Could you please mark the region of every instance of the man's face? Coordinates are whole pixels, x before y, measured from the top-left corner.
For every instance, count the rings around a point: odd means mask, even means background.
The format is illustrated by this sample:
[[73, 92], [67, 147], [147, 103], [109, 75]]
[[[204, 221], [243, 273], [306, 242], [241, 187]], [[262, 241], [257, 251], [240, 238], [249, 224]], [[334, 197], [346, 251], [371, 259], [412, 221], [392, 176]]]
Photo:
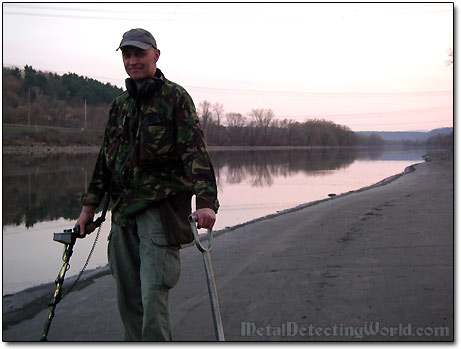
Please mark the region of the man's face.
[[127, 46], [122, 48], [122, 54], [124, 66], [127, 73], [132, 79], [136, 80], [140, 80], [150, 76], [154, 76], [156, 69], [156, 63], [158, 60], [160, 53], [160, 51], [150, 47], [144, 50], [137, 47], [131, 46]]

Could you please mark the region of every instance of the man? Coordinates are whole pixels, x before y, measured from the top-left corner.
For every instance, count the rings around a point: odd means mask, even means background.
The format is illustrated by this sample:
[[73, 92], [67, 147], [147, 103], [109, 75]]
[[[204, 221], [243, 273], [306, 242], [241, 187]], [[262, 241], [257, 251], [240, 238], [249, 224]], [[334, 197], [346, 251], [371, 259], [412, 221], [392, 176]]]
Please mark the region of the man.
[[219, 205], [214, 172], [192, 99], [182, 87], [166, 79], [156, 65], [160, 55], [155, 39], [147, 30], [133, 29], [124, 34], [118, 49], [121, 49], [125, 69], [130, 78], [126, 80], [127, 90], [116, 98], [111, 107], [103, 142], [87, 192], [82, 197], [82, 210], [77, 222], [82, 233], [90, 233], [96, 228], [92, 223], [96, 208], [102, 200], [105, 192], [109, 192], [112, 203], [112, 227], [109, 235], [108, 254], [109, 265], [117, 286], [117, 301], [127, 340], [159, 341], [172, 339], [168, 303], [168, 292], [178, 281], [180, 268], [179, 245], [193, 240], [187, 220], [190, 210], [192, 193], [196, 195], [196, 210], [193, 214], [198, 217], [198, 227], [212, 228]]

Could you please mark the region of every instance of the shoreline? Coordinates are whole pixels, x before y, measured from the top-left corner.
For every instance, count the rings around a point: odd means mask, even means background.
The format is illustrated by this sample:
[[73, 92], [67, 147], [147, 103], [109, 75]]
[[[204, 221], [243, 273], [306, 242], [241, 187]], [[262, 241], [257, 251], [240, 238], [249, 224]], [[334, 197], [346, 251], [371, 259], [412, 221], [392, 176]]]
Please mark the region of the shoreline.
[[[29, 145], [2, 145], [2, 155], [34, 155], [39, 156], [61, 154], [98, 154], [101, 146], [91, 145], [70, 145], [66, 146], [56, 145], [33, 144]], [[400, 149], [426, 149], [429, 151], [432, 149], [441, 148], [437, 146], [433, 147], [427, 146], [407, 146], [398, 144], [394, 145], [390, 144], [391, 145], [375, 146], [363, 146], [359, 145], [355, 146], [208, 146], [208, 150], [211, 152], [228, 151], [256, 151], [275, 150], [328, 149], [346, 149], [350, 148], [357, 149], [393, 149], [391, 148]]]
[[[7, 314], [10, 319], [6, 322], [8, 327], [18, 322], [19, 318], [26, 319], [31, 317], [40, 311], [46, 308], [49, 300], [55, 289], [54, 281], [29, 287], [23, 290], [16, 292], [2, 295], [3, 303], [3, 315]], [[213, 232], [213, 237], [218, 237], [222, 235], [253, 224], [271, 219], [334, 200], [356, 193], [362, 192], [388, 184], [405, 175], [414, 171], [416, 167], [425, 163], [417, 163], [408, 166], [401, 172], [386, 178], [376, 183], [354, 190], [339, 194], [333, 197], [313, 201], [260, 217], [229, 227], [224, 228]], [[79, 282], [75, 287], [73, 291], [80, 290], [92, 284], [96, 279], [111, 274], [108, 265], [106, 265], [87, 270], [83, 273]], [[74, 281], [78, 277], [76, 275], [65, 278], [64, 289], [64, 295], [66, 290]], [[434, 156], [440, 158], [440, 154], [434, 153], [423, 156], [425, 162], [431, 161]], [[186, 245], [182, 245], [182, 250], [194, 246], [194, 242]], [[204, 235], [201, 239], [207, 239]]]
[[29, 145], [2, 145], [2, 155], [42, 155], [65, 154], [98, 154], [100, 148], [99, 146], [79, 145], [62, 146], [50, 145], [33, 144]]

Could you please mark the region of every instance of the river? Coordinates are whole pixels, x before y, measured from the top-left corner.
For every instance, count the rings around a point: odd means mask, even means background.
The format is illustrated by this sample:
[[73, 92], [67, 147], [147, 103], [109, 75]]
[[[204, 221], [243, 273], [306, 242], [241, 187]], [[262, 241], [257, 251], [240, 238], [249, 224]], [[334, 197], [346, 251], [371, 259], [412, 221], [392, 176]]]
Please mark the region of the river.
[[[402, 172], [407, 166], [423, 161], [424, 149], [408, 150], [361, 149], [347, 148], [317, 149], [287, 149], [210, 151], [215, 170], [221, 207], [214, 230], [218, 230], [312, 201], [328, 198], [328, 194], [338, 194], [368, 186], [392, 175]], [[90, 180], [96, 155], [61, 155], [42, 156], [22, 155], [3, 155], [3, 162], [2, 220], [3, 240], [3, 295], [20, 291], [26, 288], [54, 281], [62, 263], [63, 245], [53, 241], [53, 234], [72, 227], [80, 212], [80, 207], [77, 194], [84, 191]], [[83, 266], [94, 239], [95, 233], [77, 242], [71, 262], [71, 267], [66, 276], [76, 275]], [[106, 242], [110, 227], [110, 213], [102, 227], [99, 241], [87, 269], [107, 265]]]

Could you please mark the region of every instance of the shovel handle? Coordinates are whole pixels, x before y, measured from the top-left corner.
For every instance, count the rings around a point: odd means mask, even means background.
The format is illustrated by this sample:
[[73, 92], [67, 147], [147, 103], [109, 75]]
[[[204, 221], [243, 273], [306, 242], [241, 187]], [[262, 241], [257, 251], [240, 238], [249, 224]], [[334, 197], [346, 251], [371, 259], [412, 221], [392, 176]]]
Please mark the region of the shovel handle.
[[198, 217], [194, 215], [189, 215], [188, 219], [190, 223], [194, 237], [195, 241], [195, 243], [200, 252], [211, 252], [212, 248], [213, 237], [212, 234], [212, 229], [207, 229], [208, 243], [208, 247], [204, 247], [201, 242], [200, 239], [197, 228], [196, 223], [198, 221]]

